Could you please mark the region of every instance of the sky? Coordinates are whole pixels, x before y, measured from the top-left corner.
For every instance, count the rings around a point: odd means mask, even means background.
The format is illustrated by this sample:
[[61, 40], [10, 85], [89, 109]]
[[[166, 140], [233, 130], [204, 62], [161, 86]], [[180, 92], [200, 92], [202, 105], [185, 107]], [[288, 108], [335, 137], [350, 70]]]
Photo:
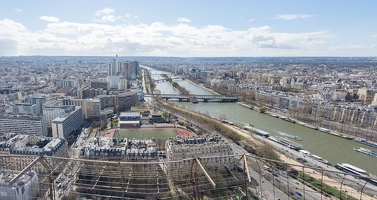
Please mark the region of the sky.
[[66, 0], [62, 1], [42, 0], [1, 0], [0, 5], [0, 56], [38, 55], [53, 56], [139, 56], [209, 57], [225, 57], [334, 56], [377, 56], [377, 1], [373, 0], [294, 0], [140, 0]]

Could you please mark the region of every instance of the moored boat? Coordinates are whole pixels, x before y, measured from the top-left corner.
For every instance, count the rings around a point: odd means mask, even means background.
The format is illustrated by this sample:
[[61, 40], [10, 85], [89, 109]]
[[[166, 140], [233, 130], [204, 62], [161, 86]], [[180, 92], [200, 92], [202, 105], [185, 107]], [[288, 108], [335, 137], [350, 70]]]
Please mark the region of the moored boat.
[[270, 136], [269, 139], [277, 143], [281, 144], [290, 148], [298, 151], [303, 149], [302, 145], [300, 144], [298, 144], [283, 138], [278, 136]]
[[296, 123], [297, 122], [287, 117], [281, 117], [281, 119], [292, 123]]
[[300, 137], [286, 133], [283, 133], [284, 136], [289, 138], [294, 139], [298, 141], [301, 141], [302, 139]]
[[329, 162], [321, 157], [316, 155], [311, 155], [310, 157], [314, 159], [314, 160], [318, 160], [317, 161], [325, 164], [329, 164]]
[[372, 151], [372, 150], [360, 147], [357, 147], [353, 149], [355, 150], [355, 151], [369, 155], [377, 158], [377, 151]]
[[326, 133], [330, 133], [330, 130], [325, 128], [320, 127], [320, 128], [317, 129], [320, 131]]
[[375, 143], [362, 139], [354, 139], [354, 141], [359, 143], [367, 145], [372, 147], [377, 148], [377, 143]]

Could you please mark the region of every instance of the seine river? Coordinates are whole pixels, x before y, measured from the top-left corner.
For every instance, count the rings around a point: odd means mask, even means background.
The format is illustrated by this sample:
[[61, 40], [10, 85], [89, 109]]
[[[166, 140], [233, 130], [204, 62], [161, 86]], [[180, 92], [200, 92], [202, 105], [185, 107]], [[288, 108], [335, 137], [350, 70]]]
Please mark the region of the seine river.
[[[352, 164], [369, 172], [377, 175], [377, 158], [354, 151], [353, 148], [357, 147], [361, 147], [377, 151], [377, 149], [372, 147], [360, 144], [353, 141], [344, 139], [311, 129], [260, 113], [241, 106], [236, 103], [208, 102], [199, 102], [197, 105], [189, 102], [175, 102], [178, 106], [183, 107], [189, 110], [207, 114], [213, 117], [218, 118], [224, 115], [226, 119], [235, 123], [241, 127], [249, 123], [253, 125], [257, 128], [268, 132], [272, 135], [281, 135], [281, 133], [287, 133], [301, 137], [303, 141], [294, 141], [301, 144], [302, 144], [304, 149], [327, 160], [333, 165], [334, 165], [340, 162]], [[176, 82], [181, 86], [186, 88], [191, 94], [207, 95], [212, 93], [185, 80], [177, 80]], [[178, 92], [174, 90], [168, 82], [161, 82], [156, 84], [156, 88], [161, 91], [162, 94], [178, 94]], [[158, 75], [165, 72], [151, 70], [153, 79], [163, 79]]]

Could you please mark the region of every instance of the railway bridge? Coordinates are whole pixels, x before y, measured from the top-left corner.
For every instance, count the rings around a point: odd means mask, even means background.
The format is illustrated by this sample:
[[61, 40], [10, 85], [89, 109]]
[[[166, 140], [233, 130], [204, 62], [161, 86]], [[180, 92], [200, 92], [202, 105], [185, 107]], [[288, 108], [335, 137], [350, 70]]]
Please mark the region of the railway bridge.
[[190, 95], [170, 94], [147, 94], [144, 96], [149, 97], [159, 97], [159, 98], [167, 100], [172, 99], [177, 99], [180, 101], [192, 101], [193, 99], [200, 100], [207, 102], [210, 100], [220, 100], [224, 102], [233, 102], [238, 101], [238, 96], [217, 95]]

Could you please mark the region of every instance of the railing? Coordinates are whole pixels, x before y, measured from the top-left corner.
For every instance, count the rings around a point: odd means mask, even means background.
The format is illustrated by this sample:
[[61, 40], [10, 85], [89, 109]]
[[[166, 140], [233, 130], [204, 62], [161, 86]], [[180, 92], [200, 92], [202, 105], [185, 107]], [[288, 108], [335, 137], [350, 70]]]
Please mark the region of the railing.
[[[9, 155], [0, 155], [2, 173], [17, 174], [21, 177], [20, 171], [27, 168], [23, 173], [32, 170], [38, 172], [39, 184], [29, 185], [32, 189], [39, 190], [38, 195], [32, 199], [57, 199], [70, 193], [77, 198], [81, 197], [94, 198], [106, 197], [113, 199], [127, 199], [131, 198], [148, 199], [172, 199], [191, 197], [200, 198], [207, 197], [215, 199], [222, 199], [242, 197], [265, 199], [328, 199], [335, 197], [342, 199], [366, 199], [367, 195], [371, 196], [376, 194], [375, 186], [368, 182], [348, 174], [330, 169], [322, 169], [297, 165], [292, 165], [283, 162], [265, 159], [246, 154], [247, 155], [235, 155], [192, 158], [169, 162], [163, 159], [151, 161], [135, 160], [124, 161], [122, 157], [111, 157], [102, 156], [103, 160], [92, 160], [49, 157], [41, 157]], [[46, 168], [46, 164], [42, 165], [37, 160], [45, 160], [54, 171], [50, 174]], [[53, 177], [54, 183], [49, 182], [49, 174]], [[49, 193], [50, 187], [53, 188], [53, 194]], [[17, 184], [17, 180], [12, 181]]]

